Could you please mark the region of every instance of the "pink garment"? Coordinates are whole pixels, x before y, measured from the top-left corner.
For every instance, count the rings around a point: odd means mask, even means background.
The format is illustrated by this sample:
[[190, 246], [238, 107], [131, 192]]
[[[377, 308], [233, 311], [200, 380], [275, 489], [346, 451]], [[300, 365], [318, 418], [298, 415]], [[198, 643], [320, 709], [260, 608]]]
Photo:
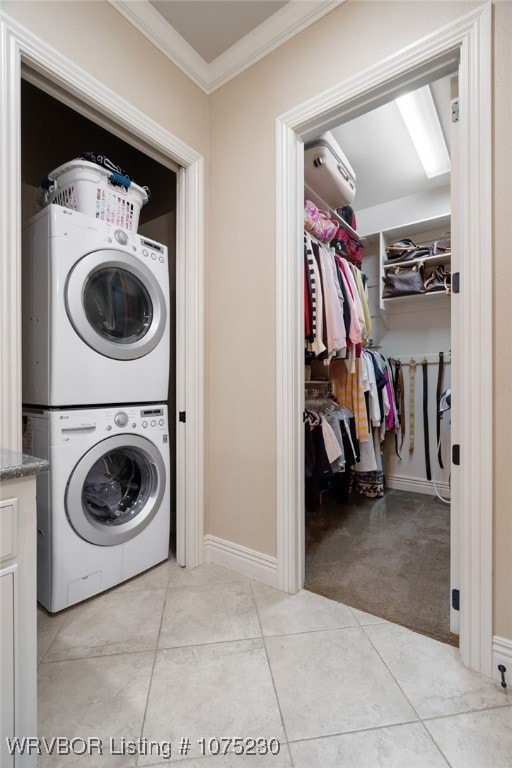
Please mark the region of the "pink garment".
[[319, 245], [319, 260], [323, 280], [325, 317], [326, 321], [328, 359], [330, 360], [333, 355], [336, 351], [346, 349], [346, 343], [345, 328], [337, 290], [335, 285], [332, 267], [332, 254], [324, 248]]
[[350, 271], [348, 263], [340, 257], [336, 256], [337, 263], [343, 275], [347, 289], [351, 299], [350, 310], [350, 327], [348, 331], [348, 339], [354, 344], [362, 344], [362, 331], [356, 301], [357, 290], [355, 284], [353, 276]]

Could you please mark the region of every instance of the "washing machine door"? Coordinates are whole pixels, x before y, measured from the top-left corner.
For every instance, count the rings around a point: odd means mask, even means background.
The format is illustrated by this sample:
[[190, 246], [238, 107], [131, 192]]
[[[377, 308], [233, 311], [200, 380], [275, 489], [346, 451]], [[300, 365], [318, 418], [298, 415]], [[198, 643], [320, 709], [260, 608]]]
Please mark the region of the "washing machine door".
[[103, 249], [88, 254], [78, 261], [69, 274], [65, 289], [65, 302], [67, 314], [74, 329], [86, 344], [99, 353], [107, 357], [119, 360], [131, 360], [145, 356], [154, 349], [161, 339], [165, 329], [167, 318], [165, 298], [156, 276], [138, 257], [112, 249]]
[[70, 524], [78, 535], [90, 543], [102, 546], [112, 546], [133, 538], [147, 526], [157, 512], [165, 490], [166, 476], [165, 466], [160, 452], [150, 440], [136, 435], [115, 435], [100, 442], [85, 453], [72, 472], [67, 485], [65, 497], [65, 508]]

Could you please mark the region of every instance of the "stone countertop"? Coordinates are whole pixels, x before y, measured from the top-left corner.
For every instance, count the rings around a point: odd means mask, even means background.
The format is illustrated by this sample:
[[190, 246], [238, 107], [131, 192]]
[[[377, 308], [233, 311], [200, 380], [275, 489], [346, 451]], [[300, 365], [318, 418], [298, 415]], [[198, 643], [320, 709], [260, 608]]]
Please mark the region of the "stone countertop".
[[49, 470], [49, 462], [43, 459], [34, 457], [30, 455], [0, 448], [0, 480], [23, 477], [29, 475], [33, 475]]

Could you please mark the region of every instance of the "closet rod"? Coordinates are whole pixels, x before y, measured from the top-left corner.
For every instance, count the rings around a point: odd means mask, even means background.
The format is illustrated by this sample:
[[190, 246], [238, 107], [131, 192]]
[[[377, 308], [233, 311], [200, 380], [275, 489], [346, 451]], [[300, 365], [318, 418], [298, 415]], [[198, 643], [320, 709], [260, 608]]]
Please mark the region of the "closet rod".
[[329, 243], [320, 240], [312, 234], [305, 229], [304, 230], [304, 234], [320, 246], [326, 247], [325, 248], [329, 251], [330, 247]]
[[[394, 364], [397, 362], [404, 366], [409, 366], [412, 359], [419, 366], [425, 359], [428, 364], [439, 364], [439, 353], [428, 353], [424, 355], [413, 354], [413, 355], [394, 357], [389, 357], [390, 362]], [[451, 352], [443, 352], [445, 364], [451, 364]]]

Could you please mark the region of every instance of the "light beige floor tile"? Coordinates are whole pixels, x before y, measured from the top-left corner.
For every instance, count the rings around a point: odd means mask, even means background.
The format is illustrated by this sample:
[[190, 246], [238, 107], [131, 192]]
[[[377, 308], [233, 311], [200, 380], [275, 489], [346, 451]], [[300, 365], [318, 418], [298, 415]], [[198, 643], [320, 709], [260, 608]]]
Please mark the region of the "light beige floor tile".
[[167, 560], [162, 563], [157, 565], [121, 584], [115, 588], [115, 591], [129, 591], [151, 589], [166, 589], [168, 584], [171, 571], [174, 565], [174, 561]]
[[294, 595], [289, 595], [273, 588], [254, 582], [253, 589], [263, 632], [265, 636], [296, 633], [316, 630], [357, 626], [357, 622], [351, 610], [344, 605], [308, 591], [302, 590]]
[[425, 724], [453, 768], [509, 768], [512, 764], [512, 707], [504, 707], [498, 709], [464, 714], [435, 720], [429, 720]]
[[[222, 755], [192, 759], [186, 759], [180, 760], [180, 765], [184, 768], [292, 768], [292, 764], [289, 756], [287, 744], [282, 744], [278, 755], [228, 755]], [[162, 761], [152, 764], [146, 768], [158, 767], [169, 764], [169, 761]]]
[[38, 734], [42, 737], [64, 736], [72, 738], [100, 737], [104, 754], [99, 755], [97, 751], [90, 755], [43, 755], [38, 758], [38, 768], [58, 768], [77, 765], [82, 768], [130, 768], [134, 763], [134, 756], [111, 755], [110, 738], [119, 746], [121, 739], [137, 740], [140, 735], [155, 652], [148, 652], [50, 663], [44, 662], [39, 666], [38, 687]]
[[168, 584], [168, 588], [191, 586], [205, 586], [235, 582], [249, 583], [251, 581], [247, 577], [212, 563], [205, 563], [197, 568], [193, 569], [183, 568], [174, 561], [170, 563], [170, 576]]
[[219, 585], [190, 587], [168, 590], [159, 641], [159, 648], [164, 648], [253, 638], [262, 636], [250, 583], [240, 583], [236, 582]]
[[[176, 745], [182, 737], [190, 738], [193, 749], [188, 756], [196, 758], [201, 756], [198, 739], [211, 737], [276, 738], [283, 744], [284, 736], [276, 698], [262, 640], [251, 640], [158, 651], [156, 658], [143, 733], [145, 737], [159, 741], [169, 740]], [[139, 758], [139, 765], [151, 764], [150, 759]]]
[[497, 706], [507, 703], [508, 698], [498, 683], [462, 666], [458, 649], [393, 624], [389, 623], [364, 627], [365, 631], [421, 718], [426, 718]]
[[448, 764], [421, 723], [407, 724], [312, 740], [292, 743], [290, 748], [295, 768], [448, 768]]
[[269, 637], [265, 641], [287, 734], [291, 741], [416, 720], [416, 715], [376, 652], [366, 637], [362, 628], [357, 627], [283, 636]]
[[38, 663], [44, 658], [51, 644], [67, 618], [67, 613], [49, 614], [46, 610], [37, 605], [37, 657]]
[[361, 626], [365, 626], [371, 624], [377, 624], [386, 623], [386, 620], [384, 619], [354, 608], [351, 608], [351, 610], [355, 616]]
[[109, 655], [131, 651], [156, 650], [158, 636], [165, 598], [166, 590], [141, 590], [139, 591], [114, 591], [104, 594], [71, 609], [67, 621], [57, 635], [44, 660], [51, 661], [100, 655]]

